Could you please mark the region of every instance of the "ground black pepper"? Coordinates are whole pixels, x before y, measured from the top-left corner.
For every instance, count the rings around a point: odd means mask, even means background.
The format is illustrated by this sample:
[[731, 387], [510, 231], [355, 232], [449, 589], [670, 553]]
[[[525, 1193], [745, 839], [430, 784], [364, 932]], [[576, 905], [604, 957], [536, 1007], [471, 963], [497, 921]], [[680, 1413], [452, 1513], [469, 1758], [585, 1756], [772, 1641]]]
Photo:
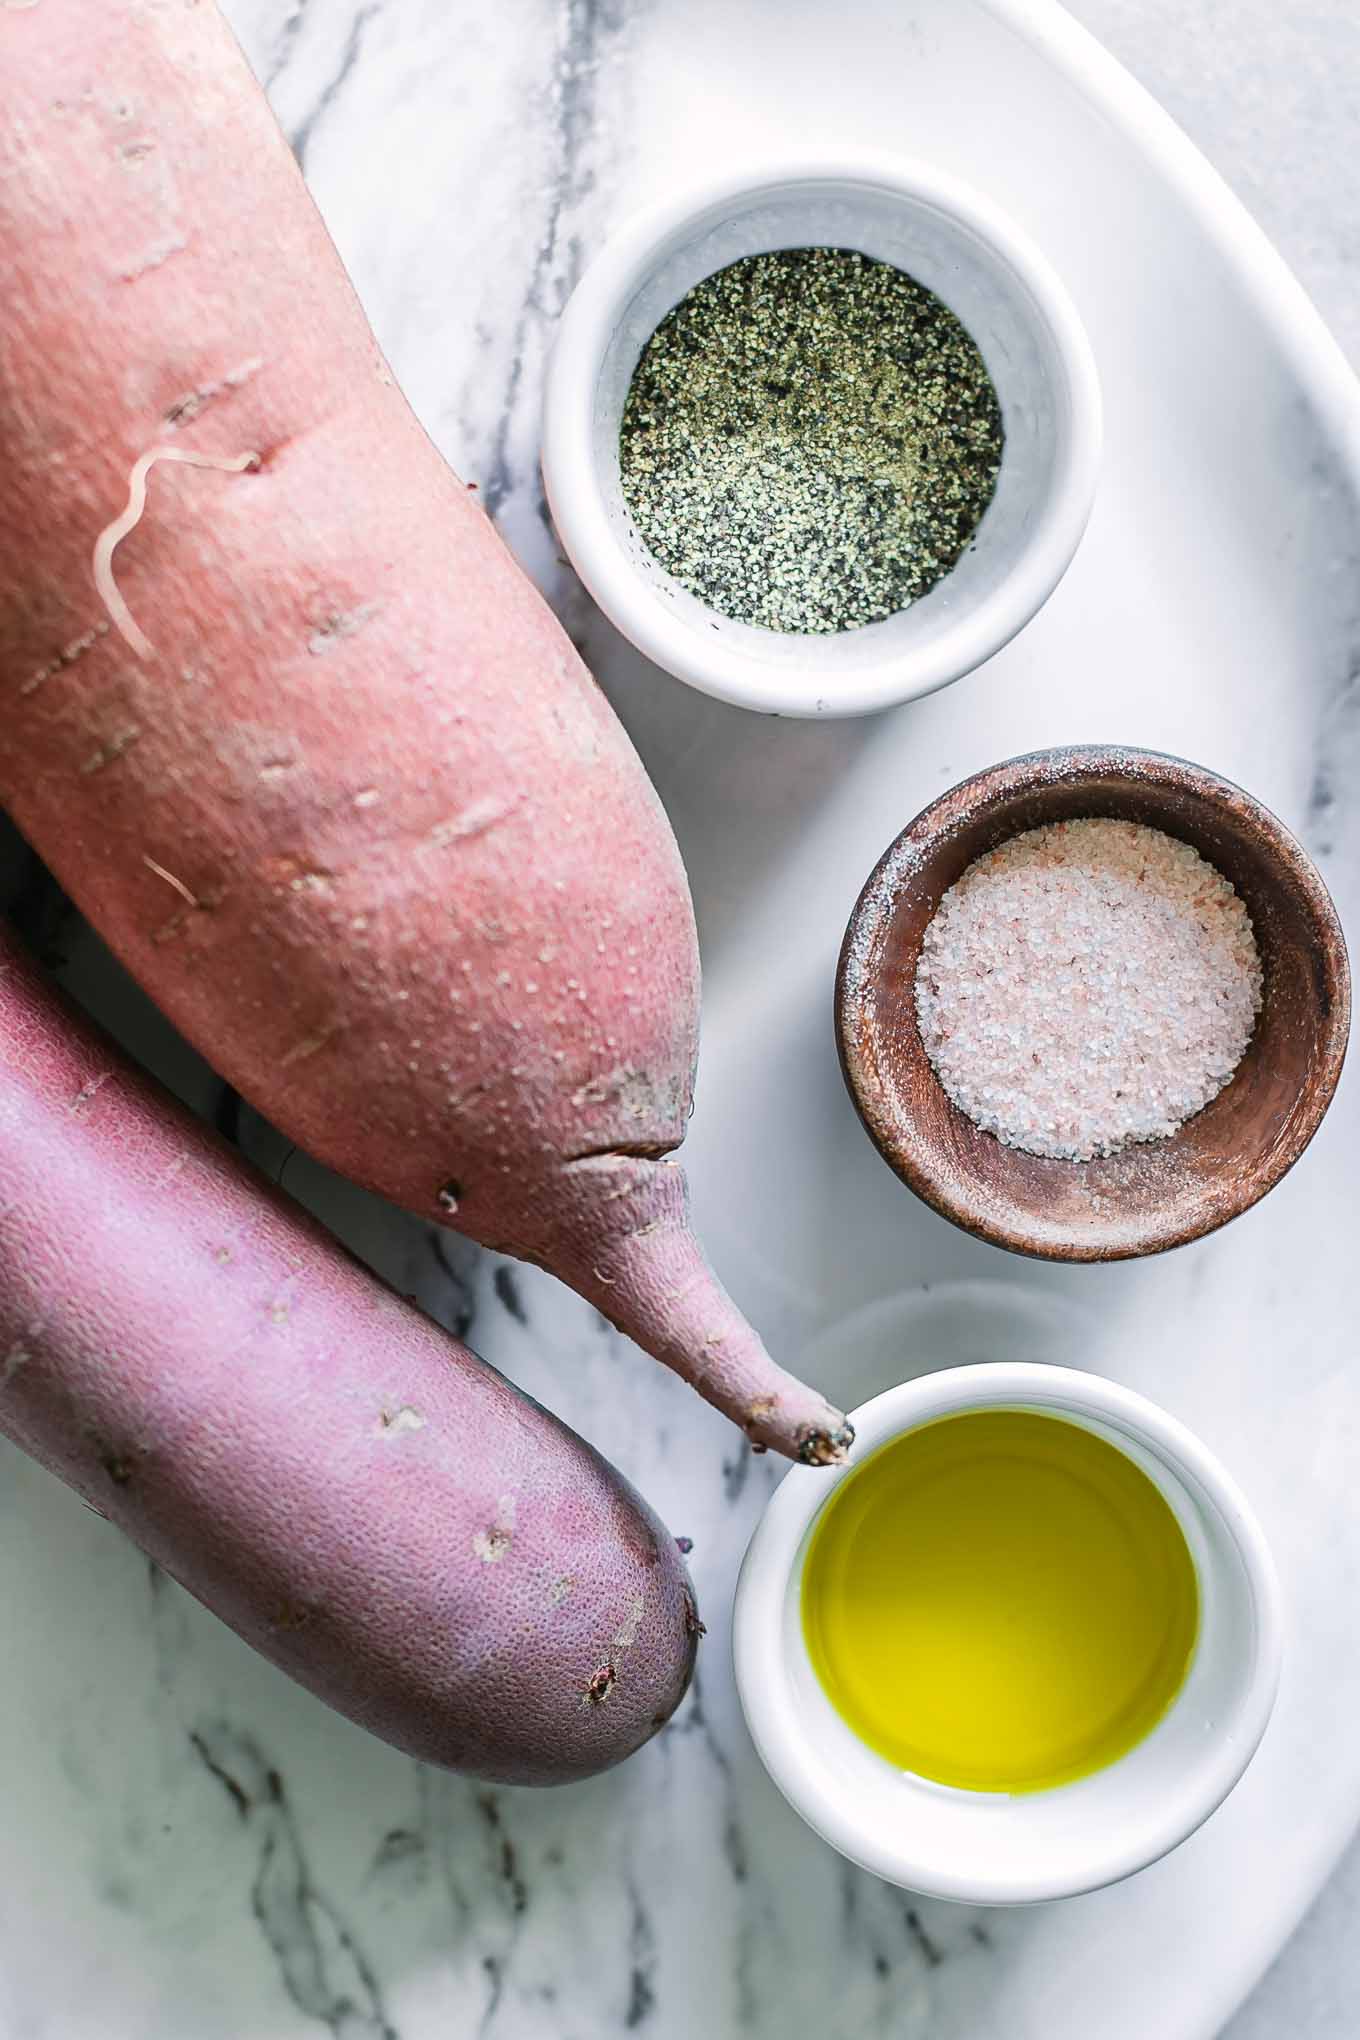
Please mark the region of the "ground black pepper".
[[844, 249], [804, 248], [746, 257], [700, 282], [663, 320], [641, 355], [625, 404], [620, 439], [622, 487], [636, 530], [660, 563], [696, 597], [730, 618], [784, 632], [835, 633], [887, 618], [927, 591], [957, 563], [993, 495], [1005, 437], [996, 393], [971, 335], [937, 296], [893, 265]]

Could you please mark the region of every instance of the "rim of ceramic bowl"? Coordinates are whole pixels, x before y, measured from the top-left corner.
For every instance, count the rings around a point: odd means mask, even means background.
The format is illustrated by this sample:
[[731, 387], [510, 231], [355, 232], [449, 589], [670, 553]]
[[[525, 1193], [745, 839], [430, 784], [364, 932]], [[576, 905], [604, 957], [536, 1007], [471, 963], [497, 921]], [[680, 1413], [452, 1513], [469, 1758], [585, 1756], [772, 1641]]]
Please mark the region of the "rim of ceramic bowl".
[[[931, 802], [894, 838], [864, 882], [843, 936], [833, 995], [837, 1046], [846, 1085], [860, 1121], [889, 1168], [928, 1206], [962, 1229], [1000, 1248], [1030, 1257], [1072, 1263], [1138, 1258], [1188, 1244], [1229, 1224], [1270, 1193], [1304, 1154], [1325, 1119], [1346, 1061], [1351, 1019], [1350, 970], [1344, 931], [1325, 883], [1307, 851], [1277, 815], [1252, 793], [1209, 768], [1170, 754], [1126, 744], [1065, 745], [1021, 754], [974, 772]], [[976, 1176], [953, 1166], [916, 1126], [891, 1108], [857, 1025], [867, 995], [865, 963], [875, 930], [891, 918], [927, 852], [959, 827], [1026, 795], [1118, 778], [1152, 795], [1161, 787], [1191, 794], [1206, 807], [1250, 826], [1260, 848], [1286, 874], [1311, 920], [1313, 949], [1326, 992], [1324, 1017], [1316, 1035], [1307, 1098], [1259, 1171], [1224, 1172], [1222, 1195], [1206, 1202], [1194, 1222], [1146, 1222], [1137, 1233], [1116, 1240], [1100, 1235], [1088, 1239], [1037, 1229], [1032, 1217], [975, 1196]]]
[[[972, 672], [1020, 632], [1049, 598], [1074, 556], [1092, 510], [1103, 433], [1099, 380], [1089, 340], [1066, 286], [1033, 241], [987, 197], [927, 163], [875, 152], [845, 152], [785, 158], [725, 174], [635, 216], [612, 236], [576, 287], [561, 320], [545, 383], [542, 458], [545, 489], [558, 534], [583, 584], [613, 624], [653, 662], [700, 691], [741, 706], [770, 713], [828, 717], [870, 713], [919, 698]], [[1053, 475], [1024, 546], [1000, 585], [921, 648], [845, 672], [829, 689], [825, 673], [791, 664], [765, 662], [698, 633], [675, 618], [630, 560], [607, 515], [594, 453], [594, 412], [599, 368], [620, 318], [664, 247], [690, 224], [738, 204], [753, 204], [791, 185], [868, 186], [936, 212], [979, 241], [1018, 282], [1036, 325], [1045, 331], [1062, 376]]]
[[[838, 1852], [887, 1881], [928, 1896], [984, 1905], [1030, 1904], [1071, 1896], [1119, 1881], [1165, 1856], [1207, 1820], [1243, 1776], [1267, 1728], [1276, 1699], [1283, 1653], [1282, 1602], [1274, 1561], [1260, 1525], [1235, 1480], [1196, 1435], [1159, 1405], [1105, 1377], [1061, 1366], [1005, 1361], [947, 1368], [895, 1385], [852, 1411], [858, 1442], [849, 1464], [832, 1470], [791, 1468], [767, 1504], [748, 1545], [735, 1592], [732, 1654], [739, 1698], [757, 1752], [777, 1787], [802, 1819]], [[1018, 1406], [1044, 1409], [1120, 1429], [1185, 1484], [1205, 1494], [1238, 1556], [1251, 1603], [1254, 1634], [1251, 1658], [1242, 1666], [1235, 1707], [1204, 1756], [1167, 1795], [1163, 1811], [1132, 1841], [1117, 1831], [1092, 1844], [1079, 1873], [1059, 1874], [1037, 1862], [1020, 1874], [959, 1872], [916, 1851], [909, 1826], [886, 1819], [876, 1826], [847, 1811], [799, 1720], [786, 1641], [785, 1609], [813, 1523], [837, 1488], [878, 1448], [934, 1419], [970, 1408]]]

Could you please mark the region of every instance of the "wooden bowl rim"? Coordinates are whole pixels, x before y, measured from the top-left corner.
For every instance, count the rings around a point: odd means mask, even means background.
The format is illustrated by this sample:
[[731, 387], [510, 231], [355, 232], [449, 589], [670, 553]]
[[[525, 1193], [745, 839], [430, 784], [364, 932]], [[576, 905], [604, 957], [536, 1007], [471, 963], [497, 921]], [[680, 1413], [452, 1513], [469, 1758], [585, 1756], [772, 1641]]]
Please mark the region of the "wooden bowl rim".
[[[1327, 886], [1302, 844], [1271, 810], [1235, 782], [1175, 755], [1124, 745], [1061, 746], [1022, 754], [975, 772], [936, 798], [901, 831], [876, 863], [852, 911], [842, 943], [835, 980], [835, 1029], [842, 1072], [857, 1113], [883, 1159], [923, 1202], [961, 1228], [1003, 1249], [1046, 1260], [1080, 1262], [1133, 1258], [1189, 1243], [1240, 1216], [1279, 1182], [1307, 1148], [1327, 1112], [1344, 1064], [1350, 1029], [1350, 970], [1344, 934]], [[1147, 796], [1163, 790], [1190, 795], [1243, 829], [1264, 859], [1272, 862], [1302, 904], [1325, 1001], [1302, 1107], [1265, 1169], [1222, 1173], [1223, 1190], [1192, 1222], [1172, 1223], [1150, 1211], [1143, 1227], [1117, 1239], [1036, 1235], [1032, 1217], [1015, 1206], [1013, 1220], [988, 1209], [971, 1193], [978, 1178], [932, 1166], [936, 1152], [891, 1113], [876, 1071], [861, 1049], [860, 1038], [878, 933], [892, 917], [932, 854], [953, 835], [1014, 799], [1113, 779]], [[908, 1026], [917, 1030], [914, 999], [908, 1002]]]

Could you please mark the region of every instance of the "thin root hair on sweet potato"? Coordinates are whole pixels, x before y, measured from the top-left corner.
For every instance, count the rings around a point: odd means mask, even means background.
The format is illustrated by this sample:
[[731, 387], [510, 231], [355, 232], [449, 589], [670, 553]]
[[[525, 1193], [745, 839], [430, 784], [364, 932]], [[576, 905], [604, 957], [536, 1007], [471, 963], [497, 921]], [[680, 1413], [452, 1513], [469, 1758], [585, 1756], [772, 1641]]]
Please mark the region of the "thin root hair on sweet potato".
[[233, 474], [256, 470], [260, 463], [259, 453], [251, 452], [229, 457], [211, 455], [180, 447], [158, 446], [141, 455], [129, 473], [127, 502], [122, 513], [101, 531], [94, 544], [92, 563], [93, 584], [109, 613], [110, 621], [140, 658], [147, 659], [152, 655], [152, 646], [133, 618], [114, 578], [112, 564], [116, 547], [136, 528], [146, 511], [148, 478], [157, 462], [176, 463]]

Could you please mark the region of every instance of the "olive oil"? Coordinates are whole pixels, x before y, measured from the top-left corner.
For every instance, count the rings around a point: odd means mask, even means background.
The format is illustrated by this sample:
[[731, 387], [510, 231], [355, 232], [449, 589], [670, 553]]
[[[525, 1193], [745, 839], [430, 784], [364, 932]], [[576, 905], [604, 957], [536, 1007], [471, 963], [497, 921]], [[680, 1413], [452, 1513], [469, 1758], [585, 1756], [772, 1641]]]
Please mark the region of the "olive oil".
[[1173, 1510], [1143, 1469], [1106, 1439], [1063, 1418], [1017, 1409], [993, 1409], [943, 1418], [887, 1443], [839, 1486], [817, 1521], [802, 1571], [802, 1619], [809, 1656], [831, 1703], [860, 1738], [899, 1767], [948, 1786], [1006, 1794], [1040, 1790], [1084, 1777], [1123, 1756], [1155, 1726], [1180, 1690], [1192, 1658], [1200, 1619], [1195, 1565]]

